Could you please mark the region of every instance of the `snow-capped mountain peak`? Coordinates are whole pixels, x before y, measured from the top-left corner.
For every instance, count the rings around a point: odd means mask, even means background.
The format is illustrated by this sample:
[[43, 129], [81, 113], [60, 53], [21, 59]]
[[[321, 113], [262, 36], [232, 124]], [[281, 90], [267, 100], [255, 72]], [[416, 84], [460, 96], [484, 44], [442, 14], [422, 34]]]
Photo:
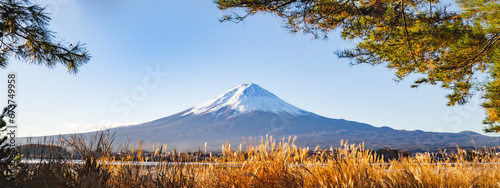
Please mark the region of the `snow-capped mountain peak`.
[[251, 83], [252, 84], [242, 84], [213, 99], [202, 103], [190, 109], [182, 115], [196, 114], [195, 115], [199, 114], [214, 113], [223, 108], [228, 108], [233, 110], [234, 114], [247, 113], [253, 111], [261, 111], [275, 113], [288, 113], [294, 115], [306, 115], [311, 113], [298, 108], [282, 100], [272, 93], [255, 84]]

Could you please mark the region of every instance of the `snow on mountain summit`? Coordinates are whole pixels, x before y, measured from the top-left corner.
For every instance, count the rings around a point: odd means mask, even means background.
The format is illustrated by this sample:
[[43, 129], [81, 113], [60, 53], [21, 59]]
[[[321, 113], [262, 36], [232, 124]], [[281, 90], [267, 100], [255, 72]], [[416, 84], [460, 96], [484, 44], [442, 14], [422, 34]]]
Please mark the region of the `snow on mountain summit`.
[[182, 115], [196, 114], [195, 115], [199, 114], [214, 113], [223, 108], [227, 107], [234, 110], [234, 114], [245, 113], [253, 111], [260, 111], [276, 113], [288, 113], [294, 115], [306, 115], [311, 113], [296, 107], [282, 100], [272, 93], [255, 84], [251, 83], [252, 84], [242, 84], [213, 99], [202, 103], [190, 109]]

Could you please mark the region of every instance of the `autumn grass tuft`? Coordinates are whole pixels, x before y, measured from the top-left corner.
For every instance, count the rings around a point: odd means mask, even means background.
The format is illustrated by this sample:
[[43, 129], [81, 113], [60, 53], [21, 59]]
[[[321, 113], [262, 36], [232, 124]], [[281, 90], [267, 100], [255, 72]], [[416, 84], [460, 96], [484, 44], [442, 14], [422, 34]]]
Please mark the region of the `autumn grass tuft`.
[[[168, 151], [163, 147], [158, 147], [149, 155], [144, 155], [142, 145], [138, 148], [123, 148], [120, 155], [113, 154], [111, 144], [114, 136], [108, 132], [99, 134], [89, 138], [77, 137], [61, 141], [57, 147], [43, 147], [47, 149], [59, 148], [43, 161], [22, 165], [15, 179], [6, 187], [500, 187], [500, 159], [495, 150], [481, 149], [466, 151], [458, 148], [456, 153], [442, 152], [439, 156], [427, 153], [384, 161], [384, 157], [371, 150], [365, 149], [363, 145], [350, 144], [342, 141], [340, 148], [300, 148], [295, 145], [295, 138], [275, 140], [271, 137], [262, 138], [258, 140], [245, 140], [246, 144], [233, 149], [228, 142], [219, 154], [209, 153], [205, 151], [189, 152]], [[156, 161], [155, 165], [141, 165], [150, 161]], [[44, 143], [44, 146], [54, 144], [53, 140], [51, 144]]]

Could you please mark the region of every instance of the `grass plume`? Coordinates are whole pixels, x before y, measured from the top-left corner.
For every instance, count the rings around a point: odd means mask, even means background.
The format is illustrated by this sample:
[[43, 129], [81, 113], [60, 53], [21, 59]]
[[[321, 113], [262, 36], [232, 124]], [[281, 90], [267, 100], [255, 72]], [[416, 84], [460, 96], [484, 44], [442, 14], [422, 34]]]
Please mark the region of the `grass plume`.
[[[124, 148], [117, 154], [113, 154], [111, 144], [115, 136], [107, 132], [103, 132], [93, 137], [85, 138], [74, 135], [69, 139], [58, 141], [52, 140], [41, 148], [54, 151], [42, 151], [46, 160], [35, 163], [23, 163], [16, 177], [7, 187], [500, 187], [500, 158], [495, 150], [485, 149], [477, 149], [473, 151], [466, 151], [459, 148], [457, 153], [448, 153], [444, 151], [438, 157], [434, 154], [425, 153], [414, 156], [406, 156], [385, 161], [384, 157], [371, 150], [365, 149], [363, 145], [350, 144], [346, 142], [341, 142], [341, 147], [324, 149], [299, 148], [295, 144], [295, 138], [282, 139], [277, 141], [270, 137], [261, 138], [255, 142], [251, 139], [244, 146], [240, 146], [235, 150], [227, 143], [220, 154], [210, 153], [201, 150], [193, 152], [170, 150], [163, 146], [158, 146], [147, 155], [142, 147], [136, 148]], [[156, 161], [155, 165], [140, 165], [149, 161]]]

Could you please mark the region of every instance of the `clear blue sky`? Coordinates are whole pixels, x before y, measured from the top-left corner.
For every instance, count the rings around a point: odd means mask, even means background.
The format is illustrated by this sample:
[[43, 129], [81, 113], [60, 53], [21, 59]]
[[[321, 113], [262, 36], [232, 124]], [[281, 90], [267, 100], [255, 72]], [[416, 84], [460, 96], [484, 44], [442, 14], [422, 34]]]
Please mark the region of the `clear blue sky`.
[[[53, 19], [49, 28], [69, 43], [79, 41], [85, 42], [93, 57], [89, 63], [81, 68], [81, 72], [75, 76], [67, 73], [64, 67], [60, 66], [54, 69], [29, 64], [12, 59], [7, 69], [0, 69], [0, 94], [6, 96], [6, 73], [14, 70], [19, 76], [18, 92], [20, 136], [31, 136], [88, 131], [101, 127], [134, 124], [150, 121], [182, 111], [218, 95], [242, 83], [256, 83], [297, 107], [331, 118], [339, 118], [400, 129], [448, 132], [458, 132], [466, 130], [481, 132], [484, 111], [479, 106], [480, 101], [476, 99], [473, 104], [460, 107], [446, 107], [446, 91], [437, 86], [423, 86], [415, 90], [409, 87], [416, 77], [411, 77], [399, 84], [393, 81], [393, 72], [382, 66], [374, 67], [367, 65], [350, 67], [347, 60], [338, 58], [332, 53], [337, 50], [352, 47], [354, 42], [341, 40], [337, 33], [332, 33], [328, 41], [312, 40], [310, 36], [300, 34], [292, 35], [282, 27], [281, 20], [271, 15], [262, 14], [251, 17], [239, 24], [217, 22], [224, 13], [218, 11], [211, 0], [174, 1], [170, 0], [109, 0], [45, 0]], [[167, 74], [156, 79], [147, 71], [157, 69]], [[127, 95], [132, 96], [130, 102], [126, 102]], [[0, 102], [5, 107], [6, 102]]]

